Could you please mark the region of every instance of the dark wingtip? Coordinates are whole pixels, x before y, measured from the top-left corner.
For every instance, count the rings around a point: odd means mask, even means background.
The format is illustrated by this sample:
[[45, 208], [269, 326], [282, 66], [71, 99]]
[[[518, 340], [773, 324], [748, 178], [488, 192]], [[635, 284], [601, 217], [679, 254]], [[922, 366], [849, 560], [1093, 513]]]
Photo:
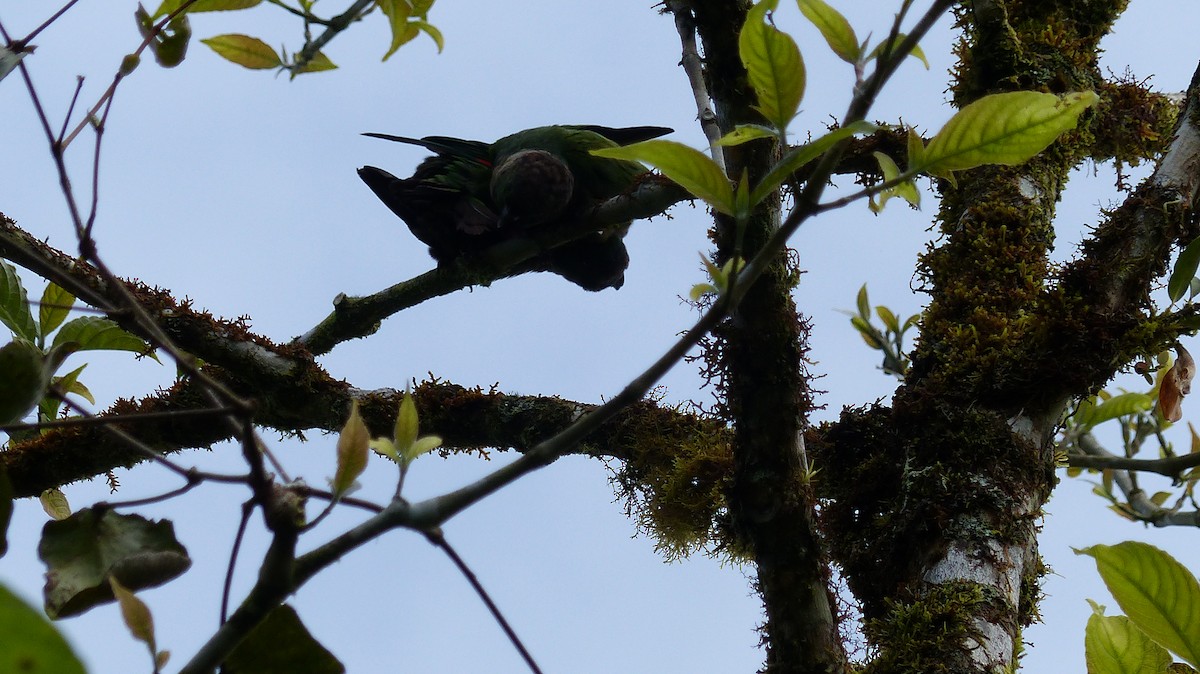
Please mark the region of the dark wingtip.
[[374, 132], [365, 132], [360, 135], [369, 137], [397, 142], [413, 144], [421, 144], [421, 141], [411, 138], [392, 135]]

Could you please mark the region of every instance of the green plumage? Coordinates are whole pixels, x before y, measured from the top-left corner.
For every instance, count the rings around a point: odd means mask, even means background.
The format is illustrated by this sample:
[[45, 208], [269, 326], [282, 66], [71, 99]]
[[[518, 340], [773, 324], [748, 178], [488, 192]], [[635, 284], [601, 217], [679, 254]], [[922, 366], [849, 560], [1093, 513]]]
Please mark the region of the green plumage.
[[[653, 138], [672, 131], [661, 127], [546, 126], [517, 132], [491, 144], [442, 136], [417, 139], [379, 134], [365, 135], [422, 146], [436, 154], [424, 160], [411, 178], [401, 179], [373, 166], [359, 169], [359, 176], [388, 207], [405, 222], [414, 235], [429, 246], [431, 256], [441, 264], [484, 249], [508, 239], [572, 224], [592, 206], [629, 190], [645, 169], [638, 163], [594, 157], [589, 151]], [[595, 291], [622, 285], [629, 257], [619, 234], [592, 233], [544, 253], [533, 260], [527, 270], [552, 271], [586, 289]]]

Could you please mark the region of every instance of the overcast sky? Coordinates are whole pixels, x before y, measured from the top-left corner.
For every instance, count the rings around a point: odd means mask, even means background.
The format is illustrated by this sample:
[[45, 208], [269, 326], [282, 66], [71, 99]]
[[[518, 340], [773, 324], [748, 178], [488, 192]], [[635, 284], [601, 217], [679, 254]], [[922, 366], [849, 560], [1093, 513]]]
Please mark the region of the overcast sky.
[[[447, 37], [444, 54], [423, 36], [380, 64], [389, 36], [376, 16], [336, 40], [326, 52], [343, 69], [289, 80], [227, 64], [197, 42], [180, 68], [163, 71], [149, 60], [121, 85], [105, 135], [97, 237], [101, 254], [117, 273], [164, 287], [221, 316], [251, 316], [254, 330], [281, 342], [302, 333], [327, 314], [336, 294], [367, 294], [431, 268], [425, 249], [359, 181], [354, 169], [367, 163], [407, 176], [425, 152], [361, 136], [365, 130], [412, 136], [439, 134], [491, 140], [519, 129], [554, 123], [673, 126], [676, 140], [703, 147], [672, 21], [646, 3], [573, 2], [456, 3], [445, 0], [429, 17]], [[444, 529], [547, 672], [753, 672], [763, 662], [755, 629], [762, 617], [745, 570], [701, 558], [666, 565], [614, 501], [605, 468], [593, 461], [568, 457], [504, 490], [451, 521]], [[661, 353], [696, 316], [678, 297], [703, 278], [696, 253], [708, 250], [705, 209], [681, 204], [666, 218], [636, 224], [627, 239], [632, 260], [623, 289], [592, 294], [551, 275], [529, 275], [431, 301], [390, 319], [373, 338], [342, 344], [320, 362], [360, 388], [401, 387], [430, 373], [458, 384], [595, 402], [611, 395]], [[355, 673], [381, 671], [383, 662], [405, 672], [523, 671], [520, 660], [457, 572], [419, 536], [400, 531], [359, 550], [305, 587], [294, 601], [309, 629]], [[916, 253], [924, 249], [935, 204], [928, 194], [924, 212], [913, 214], [896, 201], [878, 218], [862, 204], [812, 220], [792, 240], [805, 270], [797, 301], [815, 323], [812, 342], [823, 419], [834, 418], [842, 406], [885, 398], [895, 386], [837, 309], [850, 308], [859, 285], [869, 283], [872, 301], [908, 316], [925, 301], [910, 290]], [[1041, 550], [1054, 571], [1045, 581], [1044, 624], [1026, 631], [1028, 671], [1082, 671], [1086, 596], [1114, 607], [1088, 559], [1075, 558], [1070, 548], [1137, 538], [1169, 549], [1187, 564], [1200, 556], [1200, 536], [1189, 530], [1148, 531], [1114, 517], [1083, 480], [1064, 480], [1049, 508]], [[182, 579], [142, 595], [156, 615], [160, 647], [174, 651], [176, 670], [215, 628], [221, 582], [244, 490], [212, 485], [141, 514], [172, 519], [196, 563]], [[84, 0], [40, 37], [29, 62], [45, 107], [60, 120], [79, 74], [86, 77], [82, 101], [96, 100], [123, 56], [138, 43], [131, 4]], [[0, 211], [63, 250], [73, 251], [73, 237], [46, 148], [20, 79], [0, 81]], [[1132, 7], [1106, 43], [1105, 67], [1146, 77], [1165, 92], [1185, 89], [1200, 53], [1192, 47], [1200, 8], [1187, 0], [1132, 3]], [[951, 113], [945, 101], [952, 35], [948, 16], [922, 44], [933, 68], [909, 60], [872, 115], [934, 131]], [[777, 24], [797, 36], [808, 65], [809, 91], [794, 129], [817, 131], [846, 108], [853, 76], [787, 2]], [[60, 623], [94, 672], [149, 671], [144, 648], [127, 635], [113, 606]], [[1082, 233], [1115, 198], [1111, 166], [1080, 170], [1059, 210], [1057, 259], [1069, 259]], [[102, 401], [145, 394], [170, 381], [175, 369], [121, 355], [87, 355], [84, 381]], [[42, 572], [34, 550], [44, 515], [36, 502], [20, 502], [0, 580], [39, 604]], [[197, 38], [237, 30], [297, 49], [300, 27], [265, 5], [246, 14], [195, 16]], [[509, 459], [497, 454], [491, 464], [471, 458], [421, 460], [408, 476], [405, 494], [416, 499], [460, 486]], [[304, 444], [267, 434], [289, 467], [317, 485], [333, 474], [333, 439], [313, 434]], [[835, 2], [862, 35], [884, 35], [895, 2]], [[122, 500], [160, 493], [177, 483], [156, 467], [119, 471]], [[712, 400], [694, 367], [680, 364], [662, 383], [667, 401]], [[0, 18], [11, 35], [21, 36], [52, 12], [45, 3], [0, 2]], [[365, 478], [362, 496], [386, 501], [394, 483], [394, 468], [378, 459]], [[184, 464], [231, 468], [236, 454], [222, 448], [176, 456]], [[248, 588], [264, 543], [259, 536], [244, 550], [234, 596]], [[109, 496], [102, 483], [65, 488], [75, 508]], [[324, 541], [360, 518], [343, 511], [317, 530], [309, 545]], [[73, 179], [84, 190], [90, 152], [85, 142], [72, 149]], [[1185, 420], [1200, 409], [1185, 403]]]

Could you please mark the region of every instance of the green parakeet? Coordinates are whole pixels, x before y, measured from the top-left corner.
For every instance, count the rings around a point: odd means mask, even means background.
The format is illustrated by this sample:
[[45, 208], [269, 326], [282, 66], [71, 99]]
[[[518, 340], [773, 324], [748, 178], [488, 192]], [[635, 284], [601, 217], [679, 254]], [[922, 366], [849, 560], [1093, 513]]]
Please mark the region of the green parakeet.
[[[364, 182], [429, 248], [430, 255], [441, 264], [502, 242], [553, 227], [571, 226], [586, 209], [629, 190], [646, 168], [634, 162], [594, 157], [589, 150], [642, 141], [672, 132], [662, 127], [544, 126], [517, 132], [490, 144], [436, 135], [418, 139], [378, 134], [366, 135], [425, 147], [436, 154], [422, 161], [411, 178], [401, 179], [370, 165], [357, 171]], [[618, 234], [595, 232], [538, 255], [525, 270], [551, 271], [590, 291], [621, 287], [629, 259], [621, 237], [628, 224]]]

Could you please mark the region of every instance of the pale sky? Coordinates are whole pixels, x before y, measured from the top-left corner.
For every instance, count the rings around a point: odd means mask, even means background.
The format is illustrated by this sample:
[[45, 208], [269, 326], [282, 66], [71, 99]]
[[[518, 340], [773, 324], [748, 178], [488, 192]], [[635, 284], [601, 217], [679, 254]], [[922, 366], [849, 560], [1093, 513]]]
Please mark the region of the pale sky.
[[[182, 67], [164, 71], [149, 60], [121, 85], [105, 135], [97, 239], [102, 256], [117, 273], [169, 289], [220, 316], [251, 315], [254, 330], [280, 342], [302, 333], [328, 313], [334, 295], [370, 293], [433, 267], [424, 248], [354, 175], [366, 163], [408, 176], [425, 151], [359, 136], [365, 130], [412, 136], [439, 134], [491, 140], [519, 129], [554, 123], [671, 126], [676, 140], [703, 148], [673, 22], [646, 3], [456, 3], [445, 0], [429, 16], [447, 37], [444, 54], [423, 36], [380, 64], [389, 38], [376, 16], [336, 40], [326, 52], [343, 69], [296, 79], [239, 69], [195, 41]], [[519, 482], [448, 522], [445, 535], [479, 576], [545, 672], [754, 672], [763, 661], [755, 628], [762, 618], [745, 570], [700, 557], [667, 565], [614, 501], [603, 465], [569, 457]], [[703, 278], [696, 252], [708, 250], [705, 209], [681, 203], [665, 218], [636, 224], [627, 239], [632, 261], [623, 289], [590, 294], [550, 274], [529, 275], [437, 299], [388, 320], [373, 338], [346, 343], [320, 360], [331, 372], [361, 388], [396, 387], [432, 374], [458, 384], [595, 402], [612, 395], [661, 353], [696, 316], [678, 297]], [[309, 583], [293, 601], [310, 631], [352, 671], [520, 672], [523, 664], [460, 575], [419, 536], [398, 531], [359, 550]], [[806, 271], [796, 299], [815, 324], [812, 343], [823, 421], [845, 406], [885, 398], [895, 386], [840, 312], [866, 281], [873, 301], [908, 316], [925, 301], [910, 290], [916, 254], [926, 246], [935, 203], [927, 193], [924, 212], [912, 213], [896, 200], [878, 217], [860, 203], [807, 223], [792, 241]], [[1056, 573], [1045, 579], [1044, 625], [1028, 630], [1027, 671], [1082, 671], [1087, 596], [1116, 609], [1088, 559], [1074, 557], [1070, 548], [1137, 538], [1168, 549], [1187, 564], [1200, 557], [1200, 535], [1183, 530], [1152, 531], [1116, 518], [1083, 480], [1063, 480], [1046, 519], [1041, 551]], [[221, 582], [244, 490], [208, 486], [139, 514], [171, 519], [195, 566], [171, 585], [143, 592], [175, 671], [216, 627]], [[82, 101], [94, 102], [137, 39], [132, 5], [84, 1], [40, 36], [29, 64], [50, 115], [60, 120], [79, 74], [87, 76]], [[19, 77], [1, 81], [0, 211], [65, 251], [74, 244], [57, 180]], [[1185, 89], [1200, 53], [1192, 47], [1200, 9], [1186, 0], [1133, 4], [1106, 44], [1105, 67], [1146, 77], [1165, 92]], [[934, 130], [951, 114], [945, 96], [952, 22], [946, 16], [923, 44], [931, 70], [910, 59], [871, 116]], [[844, 110], [853, 76], [787, 2], [777, 24], [797, 37], [808, 65], [809, 90], [794, 131], [818, 133]], [[150, 671], [144, 647], [129, 636], [111, 604], [60, 624], [93, 672]], [[126, 356], [86, 354], [84, 380], [102, 402], [143, 395], [170, 381], [175, 369]], [[1057, 257], [1066, 260], [1098, 209], [1117, 199], [1110, 166], [1085, 167], [1060, 206]], [[19, 502], [0, 579], [36, 605], [43, 580], [34, 547], [45, 516], [36, 502]], [[196, 16], [196, 37], [244, 31], [296, 50], [300, 28], [266, 5], [247, 14]], [[419, 460], [408, 476], [405, 495], [414, 499], [462, 486], [510, 457], [497, 454], [491, 464], [472, 458]], [[179, 485], [162, 470], [144, 465], [118, 474], [124, 488], [111, 498], [103, 484], [72, 485], [64, 489], [73, 506], [156, 494]], [[291, 470], [317, 485], [333, 474], [333, 438], [312, 434], [304, 444], [264, 433]], [[836, 2], [862, 36], [884, 34], [896, 1]], [[684, 364], [662, 381], [667, 401], [712, 400], [693, 366]], [[52, 12], [40, 3], [0, 2], [0, 18], [11, 35], [22, 35]], [[394, 486], [394, 468], [378, 459], [367, 472], [361, 497], [385, 501]], [[235, 585], [235, 603], [249, 586], [265, 540], [258, 535], [245, 547]], [[237, 453], [221, 448], [175, 455], [183, 464], [234, 469]], [[361, 519], [341, 510], [301, 544], [314, 547]], [[86, 195], [89, 144], [72, 149], [72, 178]], [[1200, 403], [1185, 404], [1185, 420], [1200, 412]]]

